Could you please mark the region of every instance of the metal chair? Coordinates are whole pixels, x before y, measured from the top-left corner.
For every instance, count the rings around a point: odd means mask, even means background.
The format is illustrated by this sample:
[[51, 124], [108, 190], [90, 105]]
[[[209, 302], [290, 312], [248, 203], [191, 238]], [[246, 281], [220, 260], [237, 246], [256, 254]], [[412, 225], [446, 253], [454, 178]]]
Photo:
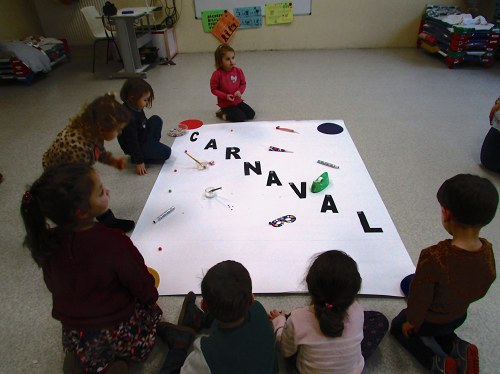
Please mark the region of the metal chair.
[[94, 39], [93, 48], [93, 61], [92, 72], [95, 73], [95, 64], [96, 44], [103, 41], [107, 42], [106, 57], [106, 64], [108, 63], [110, 55], [110, 43], [114, 44], [118, 53], [120, 60], [122, 60], [119, 49], [114, 38], [113, 34], [112, 29], [108, 30], [106, 27], [106, 24], [104, 16], [101, 16], [95, 7], [96, 6], [88, 6], [80, 9], [83, 14]]

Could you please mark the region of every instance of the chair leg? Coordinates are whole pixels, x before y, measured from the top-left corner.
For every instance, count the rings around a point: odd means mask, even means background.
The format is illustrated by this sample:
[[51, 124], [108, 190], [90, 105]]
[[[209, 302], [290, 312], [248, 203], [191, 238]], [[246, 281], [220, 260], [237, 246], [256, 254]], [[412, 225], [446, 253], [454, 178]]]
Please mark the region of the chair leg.
[[106, 57], [106, 64], [108, 64], [110, 55], [110, 50], [109, 45], [110, 47], [110, 41], [108, 38], [107, 42]]
[[93, 59], [92, 72], [95, 73], [95, 62], [96, 46], [97, 40], [95, 40], [93, 46]]
[[121, 55], [120, 50], [115, 40], [116, 39], [112, 39], [112, 43], [113, 42], [115, 46], [120, 60], [123, 66], [123, 59]]

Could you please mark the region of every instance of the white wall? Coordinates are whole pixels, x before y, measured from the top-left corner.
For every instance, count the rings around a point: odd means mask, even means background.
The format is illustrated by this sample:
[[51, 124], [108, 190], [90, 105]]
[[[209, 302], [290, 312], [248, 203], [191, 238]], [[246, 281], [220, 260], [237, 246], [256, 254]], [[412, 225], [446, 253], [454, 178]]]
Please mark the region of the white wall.
[[[414, 47], [422, 11], [429, 0], [348, 0], [312, 0], [312, 16], [295, 16], [293, 23], [285, 25], [265, 26], [259, 29], [243, 29], [237, 31], [231, 42], [235, 49], [240, 50], [336, 49], [341, 48], [374, 48], [397, 47]], [[85, 28], [81, 28], [78, 24], [81, 20], [79, 9], [83, 3], [94, 1], [98, 3], [103, 0], [83, 0], [64, 7], [51, 0], [34, 0], [45, 35], [66, 37], [71, 45], [91, 44], [91, 38]], [[181, 16], [176, 26], [178, 50], [180, 53], [213, 51], [219, 41], [209, 33], [204, 33], [199, 19], [195, 19], [194, 4], [193, 0], [176, 0]], [[113, 0], [117, 7], [144, 6], [144, 0]], [[463, 5], [459, 0], [432, 1], [435, 5]]]

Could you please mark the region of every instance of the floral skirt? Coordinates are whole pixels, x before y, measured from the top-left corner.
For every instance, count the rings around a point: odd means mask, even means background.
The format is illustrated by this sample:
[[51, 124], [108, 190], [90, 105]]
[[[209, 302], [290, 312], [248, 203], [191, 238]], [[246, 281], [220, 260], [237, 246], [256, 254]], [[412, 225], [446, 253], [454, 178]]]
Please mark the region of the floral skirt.
[[121, 323], [111, 328], [94, 331], [70, 330], [63, 328], [62, 335], [62, 341], [64, 349], [75, 354], [80, 362], [85, 373], [98, 373], [104, 370], [106, 366], [115, 361], [121, 359], [134, 362], [140, 362], [146, 360], [155, 343], [157, 326], [162, 315], [162, 311], [156, 304], [152, 306], [146, 305], [136, 304], [135, 311], [129, 320]]

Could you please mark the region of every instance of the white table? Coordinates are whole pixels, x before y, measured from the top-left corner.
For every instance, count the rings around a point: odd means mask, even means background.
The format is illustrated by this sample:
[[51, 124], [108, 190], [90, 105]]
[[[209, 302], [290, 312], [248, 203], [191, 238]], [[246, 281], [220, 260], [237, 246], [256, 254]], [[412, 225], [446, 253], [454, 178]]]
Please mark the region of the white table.
[[116, 25], [116, 29], [118, 44], [124, 64], [124, 69], [109, 76], [110, 79], [117, 78], [146, 77], [146, 71], [150, 64], [142, 64], [139, 52], [139, 48], [152, 41], [152, 35], [150, 31], [138, 36], [135, 31], [134, 24], [135, 20], [146, 17], [148, 27], [150, 26], [149, 15], [159, 7], [134, 7], [120, 9], [116, 15], [110, 17], [111, 21]]

